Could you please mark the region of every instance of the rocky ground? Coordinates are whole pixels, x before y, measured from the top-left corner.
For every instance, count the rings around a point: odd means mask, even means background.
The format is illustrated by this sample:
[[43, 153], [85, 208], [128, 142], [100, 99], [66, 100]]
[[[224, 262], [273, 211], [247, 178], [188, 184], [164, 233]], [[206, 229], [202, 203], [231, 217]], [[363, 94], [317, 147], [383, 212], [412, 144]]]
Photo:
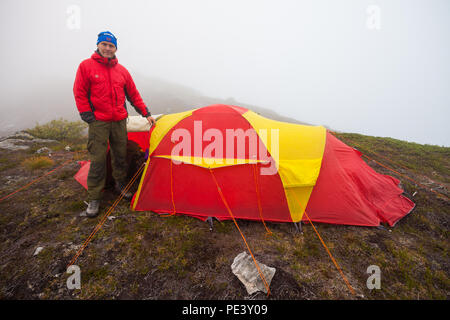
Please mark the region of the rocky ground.
[[[230, 270], [234, 258], [246, 248], [232, 221], [214, 222], [214, 231], [210, 232], [208, 224], [196, 219], [183, 216], [163, 217], [151, 212], [132, 212], [126, 200], [121, 201], [75, 263], [81, 269], [81, 289], [68, 290], [66, 267], [118, 195], [107, 189], [99, 218], [91, 219], [79, 214], [85, 209], [86, 190], [72, 178], [79, 168], [77, 161], [87, 158], [82, 149], [83, 145], [73, 146], [68, 142], [38, 140], [22, 134], [0, 140], [0, 198], [4, 197], [68, 160], [72, 160], [51, 174], [8, 198], [0, 201], [0, 299], [448, 299], [450, 286], [449, 278], [448, 233], [450, 208], [448, 200], [449, 166], [449, 148], [423, 149], [403, 143], [398, 145], [382, 138], [340, 134], [341, 139], [348, 138], [371, 150], [375, 150], [406, 165], [412, 163], [409, 168], [395, 167], [399, 171], [425, 184], [428, 190], [400, 177], [407, 193], [416, 204], [416, 209], [393, 228], [378, 228], [317, 224], [316, 227], [339, 264], [356, 294], [351, 293], [317, 237], [311, 225], [303, 225], [303, 234], [296, 233], [294, 225], [267, 223], [273, 235], [268, 236], [261, 222], [237, 221], [257, 260], [276, 269], [269, 296], [259, 293], [249, 296], [244, 286]], [[381, 290], [369, 290], [366, 285], [369, 265], [378, 265], [381, 270]], [[38, 156], [50, 157], [53, 161], [51, 166], [32, 169], [24, 165], [24, 160]], [[393, 174], [373, 161], [369, 163], [376, 171], [387, 174]], [[396, 152], [400, 145], [410, 151]], [[445, 196], [437, 196], [430, 189], [437, 191]], [[433, 161], [426, 161], [428, 155]]]

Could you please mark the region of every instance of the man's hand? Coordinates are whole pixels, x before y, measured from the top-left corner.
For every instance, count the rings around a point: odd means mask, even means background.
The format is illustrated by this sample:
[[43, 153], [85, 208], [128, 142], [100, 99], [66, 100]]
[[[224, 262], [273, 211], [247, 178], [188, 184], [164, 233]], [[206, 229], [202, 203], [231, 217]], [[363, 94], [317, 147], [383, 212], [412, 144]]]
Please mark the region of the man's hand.
[[80, 112], [81, 119], [87, 123], [89, 123], [88, 124], [93, 122], [97, 120], [96, 119], [95, 116], [93, 112], [82, 112], [81, 114]]
[[151, 116], [149, 116], [145, 118], [147, 119], [147, 120], [150, 125], [150, 129], [154, 124], [155, 126], [155, 119]]

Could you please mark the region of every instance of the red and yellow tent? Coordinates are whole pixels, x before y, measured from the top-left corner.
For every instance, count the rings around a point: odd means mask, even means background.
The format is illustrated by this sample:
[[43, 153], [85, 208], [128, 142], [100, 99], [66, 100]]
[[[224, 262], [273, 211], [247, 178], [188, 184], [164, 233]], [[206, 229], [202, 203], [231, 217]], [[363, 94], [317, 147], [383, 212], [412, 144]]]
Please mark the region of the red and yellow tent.
[[230, 209], [235, 219], [259, 220], [278, 222], [298, 222], [306, 219], [304, 211], [313, 222], [367, 226], [378, 226], [381, 222], [393, 225], [413, 209], [414, 203], [404, 196], [397, 179], [377, 173], [362, 160], [360, 152], [346, 145], [332, 135], [323, 126], [310, 126], [281, 122], [265, 118], [245, 108], [225, 105], [213, 105], [193, 110], [162, 116], [149, 133], [129, 133], [129, 139], [137, 142], [143, 150], [149, 149], [149, 155], [136, 193], [131, 201], [131, 209], [138, 211], [151, 211], [159, 213], [182, 214], [206, 220], [210, 216], [220, 220], [231, 219]]

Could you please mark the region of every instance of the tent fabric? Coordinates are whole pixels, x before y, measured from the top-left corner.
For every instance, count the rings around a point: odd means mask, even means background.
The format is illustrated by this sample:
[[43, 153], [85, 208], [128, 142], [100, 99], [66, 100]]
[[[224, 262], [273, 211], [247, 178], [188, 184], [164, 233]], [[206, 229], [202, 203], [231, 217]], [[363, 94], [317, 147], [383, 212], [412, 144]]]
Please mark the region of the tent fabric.
[[[243, 113], [243, 117], [248, 120], [258, 133], [263, 132], [269, 137], [269, 130], [271, 138], [265, 137], [262, 138], [266, 147], [270, 152], [272, 157], [278, 158], [277, 165], [279, 174], [285, 190], [285, 194], [294, 223], [300, 221], [305, 210], [305, 205], [308, 201], [319, 174], [325, 145], [326, 129], [321, 126], [308, 126], [277, 121], [265, 118], [251, 111]], [[273, 148], [272, 134], [277, 133], [276, 137], [279, 145], [278, 148]], [[278, 154], [274, 155], [275, 150]]]
[[[265, 162], [271, 158], [279, 170], [274, 170], [274, 174], [280, 176], [284, 188], [290, 188], [302, 202], [307, 202], [319, 173], [325, 141], [325, 128], [319, 127], [297, 125], [270, 120], [243, 108], [235, 108], [223, 105], [215, 105], [194, 110], [190, 113], [177, 114], [171, 117], [181, 121], [165, 121], [160, 132], [166, 132], [165, 137], [156, 139], [157, 146], [153, 146], [153, 138], [150, 143], [151, 158], [160, 157], [175, 160], [182, 160], [191, 165], [195, 165], [206, 168], [214, 168], [232, 165], [243, 165], [253, 163], [257, 161]], [[285, 193], [291, 213], [291, 221], [300, 221], [305, 207], [298, 205], [290, 193]], [[191, 157], [178, 157], [173, 139], [177, 132], [184, 133], [183, 140], [189, 138], [185, 146]], [[140, 185], [132, 209], [137, 209], [136, 205], [139, 201], [139, 197], [142, 191], [142, 185]], [[275, 131], [279, 145], [266, 138]], [[265, 130], [267, 136], [261, 139], [260, 130]], [[210, 141], [206, 137], [208, 131], [212, 132]], [[171, 129], [167, 129], [168, 125], [177, 122]], [[231, 163], [227, 160], [232, 157], [237, 161]], [[230, 179], [240, 179], [240, 177], [231, 175]], [[277, 151], [277, 157], [273, 157], [273, 150]], [[220, 162], [209, 163], [212, 158]], [[158, 130], [159, 122], [154, 130]], [[240, 152], [242, 146], [247, 147]], [[233, 134], [240, 135], [237, 139]], [[210, 147], [216, 143], [216, 148]], [[205, 154], [212, 156], [205, 158]], [[269, 151], [266, 146], [271, 146]], [[208, 153], [213, 148], [214, 152]]]
[[217, 158], [211, 157], [195, 157], [167, 155], [156, 155], [153, 157], [158, 157], [163, 158], [170, 159], [176, 164], [183, 162], [184, 163], [188, 163], [192, 165], [197, 165], [201, 167], [208, 168], [217, 168], [232, 165], [245, 164], [268, 163], [267, 161], [255, 159], [244, 159], [228, 158], [224, 158], [223, 161], [217, 162]]
[[146, 131], [144, 132], [128, 132], [128, 139], [137, 143], [142, 150], [145, 151], [149, 148], [150, 131]]
[[149, 153], [150, 155], [159, 144], [161, 140], [165, 137], [168, 131], [176, 124], [184, 118], [189, 116], [192, 114], [192, 110], [188, 111], [174, 114], [165, 115], [158, 120], [157, 126], [153, 127], [153, 131], [150, 140], [150, 148]]
[[90, 161], [78, 161], [78, 163], [80, 166], [80, 168], [74, 177], [77, 182], [79, 182], [87, 191], [87, 179], [89, 171], [90, 165]]
[[[172, 173], [173, 181], [171, 185], [170, 168], [170, 159], [154, 157], [150, 163], [146, 175], [146, 183], [142, 187], [140, 201], [135, 200], [131, 201], [136, 205], [134, 210], [141, 211], [152, 211], [160, 213], [174, 213], [183, 214], [204, 220], [211, 216], [223, 221], [231, 218], [219, 195], [209, 170], [198, 166], [182, 163], [178, 165], [172, 165]], [[235, 218], [261, 221], [258, 207], [258, 200], [254, 180], [252, 165], [237, 165], [214, 169], [214, 174], [229, 204]], [[292, 222], [281, 182], [278, 175], [266, 175], [259, 178], [260, 194], [269, 196], [261, 196], [262, 216], [265, 221]], [[172, 201], [171, 191], [173, 193], [174, 207]], [[230, 175], [236, 177], [230, 180]]]
[[[129, 115], [127, 119], [127, 132], [148, 132], [150, 129], [150, 125], [147, 119], [147, 118], [140, 116], [131, 116]], [[156, 115], [152, 115], [152, 116], [155, 120], [159, 119], [162, 115], [163, 114], [158, 114]]]
[[[205, 220], [210, 216], [223, 220], [232, 219], [223, 203], [210, 171], [214, 173], [221, 190], [235, 218], [259, 221], [286, 222], [309, 221], [336, 224], [367, 226], [377, 226], [382, 222], [392, 226], [414, 209], [414, 203], [403, 195], [398, 180], [390, 176], [379, 174], [363, 161], [360, 152], [346, 145], [321, 127], [289, 124], [264, 118], [242, 107], [221, 105], [213, 105], [180, 113], [162, 116], [150, 132], [128, 132], [128, 138], [138, 143], [143, 150], [149, 149], [149, 155], [138, 189], [131, 202], [131, 209], [138, 211], [153, 211], [158, 213], [181, 214]], [[224, 141], [215, 145], [217, 135], [212, 134], [208, 139], [200, 139], [197, 133], [205, 133], [210, 129], [226, 138], [226, 129], [243, 130], [253, 129], [257, 134], [257, 153], [249, 147], [238, 157], [230, 157], [227, 152]], [[192, 151], [191, 157], [171, 152], [177, 143], [183, 143], [185, 137], [190, 137], [183, 145]], [[274, 155], [270, 128], [278, 130], [279, 147], [278, 154]], [[262, 170], [272, 165], [276, 158], [278, 171], [270, 175], [261, 174]], [[84, 163], [77, 175], [77, 181], [81, 182], [88, 163]], [[174, 132], [178, 129], [177, 133], [181, 132], [186, 136], [172, 142]], [[237, 143], [232, 148], [234, 155], [239, 154]], [[224, 163], [211, 162], [221, 157]], [[266, 133], [260, 129], [268, 129]]]
[[150, 125], [146, 118], [141, 116], [128, 116], [126, 125], [127, 127], [127, 132], [140, 132], [149, 131], [150, 129]]
[[[411, 211], [415, 206], [413, 202], [402, 195], [403, 190], [398, 187], [400, 181], [390, 176], [379, 174], [363, 161], [360, 152], [346, 145], [328, 132], [323, 163], [319, 177], [306, 209], [310, 219], [316, 222], [366, 226], [377, 226], [381, 223], [388, 223], [391, 227], [400, 219]], [[308, 220], [303, 216], [304, 221]]]
[[[262, 130], [276, 134], [279, 146], [275, 148], [272, 139], [263, 138], [262, 140], [273, 157], [278, 158], [278, 164], [284, 187], [314, 186], [318, 177], [324, 150], [326, 129], [322, 126], [308, 126], [277, 121], [265, 118], [251, 111], [248, 111], [242, 115], [252, 126], [258, 133]], [[278, 149], [279, 156], [277, 157], [272, 153]]]

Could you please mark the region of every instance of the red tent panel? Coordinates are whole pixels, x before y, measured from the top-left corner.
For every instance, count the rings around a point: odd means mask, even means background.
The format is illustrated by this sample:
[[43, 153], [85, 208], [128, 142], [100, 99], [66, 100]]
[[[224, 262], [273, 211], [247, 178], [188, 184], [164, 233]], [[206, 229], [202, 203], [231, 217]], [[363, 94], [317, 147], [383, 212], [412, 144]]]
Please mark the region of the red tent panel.
[[[387, 223], [392, 226], [414, 208], [414, 203], [402, 195], [402, 189], [398, 187], [399, 180], [376, 172], [362, 160], [360, 152], [346, 145], [331, 134], [327, 133], [325, 149], [320, 173], [305, 211], [313, 222], [367, 226], [377, 226], [381, 223]], [[171, 129], [153, 152], [150, 164], [143, 179], [140, 195], [135, 209], [163, 213], [173, 213], [173, 201], [177, 212], [202, 219], [212, 216], [222, 220], [232, 219], [221, 199], [209, 169], [189, 164], [173, 164], [171, 173], [170, 159], [154, 157], [158, 155], [170, 155], [173, 145], [171, 135], [174, 130], [182, 127], [191, 133], [191, 149], [194, 154], [194, 121], [202, 121], [203, 132], [209, 128], [216, 128], [225, 138], [227, 129], [241, 129], [246, 130], [252, 128], [247, 120], [240, 115], [247, 110], [239, 107], [228, 107], [219, 105], [195, 110], [191, 116], [182, 120]], [[261, 220], [252, 164], [244, 164], [213, 169], [215, 175], [234, 216], [238, 219]], [[262, 215], [265, 221], [292, 222], [280, 176], [276, 175], [258, 175]], [[129, 139], [135, 141], [145, 151], [149, 145], [150, 132], [128, 132]], [[80, 161], [81, 168], [74, 178], [87, 189], [87, 177], [90, 161]], [[201, 151], [212, 142], [203, 140]], [[249, 159], [248, 143], [244, 158]], [[258, 146], [264, 146], [258, 137]], [[309, 221], [305, 214], [302, 221]], [[235, 144], [234, 155], [238, 151]], [[258, 164], [257, 173], [262, 164]], [[227, 155], [224, 147], [223, 156]]]
[[[222, 201], [209, 169], [189, 164], [182, 164], [172, 165], [173, 188], [173, 199], [175, 204], [176, 212], [205, 219], [209, 216], [216, 217], [221, 220], [232, 219]], [[255, 180], [252, 165], [246, 164], [213, 169], [216, 178], [234, 217], [238, 219], [261, 220], [258, 205], [258, 199], [255, 184]], [[170, 164], [170, 159], [154, 157], [149, 165], [142, 187], [140, 197], [135, 210], [148, 210], [163, 213], [173, 213], [171, 185]], [[263, 219], [269, 221], [292, 222], [281, 181], [278, 175], [259, 176], [260, 195]]]
[[75, 175], [74, 177], [76, 181], [78, 181], [87, 191], [87, 178], [89, 171], [90, 165], [90, 161], [78, 161], [79, 166], [80, 164], [80, 168], [79, 170]]
[[[306, 211], [312, 221], [336, 224], [371, 226], [377, 226], [382, 222], [386, 222], [392, 226], [401, 218], [410, 212], [414, 207], [414, 203], [402, 195], [403, 190], [398, 187], [399, 181], [393, 177], [377, 173], [361, 159], [360, 152], [346, 145], [328, 132], [321, 170], [316, 184], [311, 195]], [[305, 214], [302, 221], [308, 221]]]

